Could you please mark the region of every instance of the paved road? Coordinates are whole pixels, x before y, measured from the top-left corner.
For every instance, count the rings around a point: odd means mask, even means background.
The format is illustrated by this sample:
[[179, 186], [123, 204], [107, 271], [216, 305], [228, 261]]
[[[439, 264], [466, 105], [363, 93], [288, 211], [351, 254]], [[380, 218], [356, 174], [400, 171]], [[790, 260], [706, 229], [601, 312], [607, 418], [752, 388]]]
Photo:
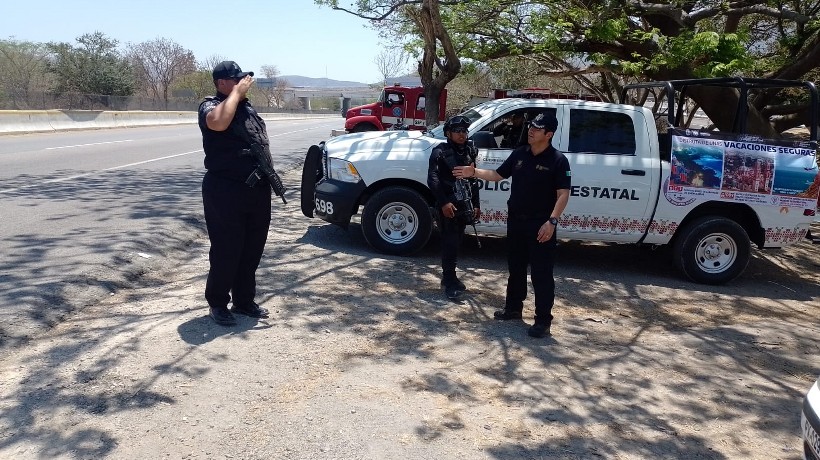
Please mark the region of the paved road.
[[[171, 126], [6, 136], [0, 136], [0, 304], [0, 347], [16, 342], [60, 320], [66, 313], [130, 285], [155, 264], [168, 263], [174, 250], [181, 250], [203, 231], [199, 186], [203, 174], [201, 138], [196, 125]], [[286, 170], [298, 165], [309, 145], [327, 137], [331, 129], [341, 127], [341, 118], [268, 121], [276, 167]]]

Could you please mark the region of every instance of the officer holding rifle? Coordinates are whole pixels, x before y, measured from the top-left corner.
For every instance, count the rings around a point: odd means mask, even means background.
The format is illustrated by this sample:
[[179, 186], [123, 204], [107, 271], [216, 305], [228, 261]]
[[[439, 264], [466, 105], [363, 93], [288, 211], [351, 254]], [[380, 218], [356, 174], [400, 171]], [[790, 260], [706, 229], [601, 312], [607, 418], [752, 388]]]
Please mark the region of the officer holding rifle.
[[[277, 194], [284, 192], [273, 169], [265, 123], [251, 105], [246, 96], [253, 83], [253, 72], [244, 72], [234, 61], [223, 61], [214, 67], [212, 74], [217, 96], [207, 97], [199, 106], [198, 123], [202, 133], [206, 172], [202, 185], [202, 191], [205, 219], [211, 246], [209, 254], [210, 267], [205, 288], [205, 297], [209, 305], [209, 315], [217, 324], [229, 326], [237, 323], [234, 313], [256, 318], [268, 317], [269, 312], [255, 303], [256, 285], [255, 275], [265, 246], [271, 219], [271, 190], [278, 187]], [[231, 311], [226, 307], [232, 301]]]
[[461, 184], [453, 175], [453, 169], [458, 166], [470, 165], [475, 166], [476, 150], [467, 139], [467, 132], [471, 121], [463, 116], [454, 116], [445, 122], [443, 131], [448, 141], [433, 148], [429, 161], [427, 182], [430, 189], [434, 194], [438, 211], [438, 221], [441, 238], [442, 277], [441, 284], [444, 288], [446, 296], [453, 301], [459, 298], [467, 288], [456, 274], [457, 257], [466, 226], [475, 222], [480, 217], [478, 181], [461, 179]]

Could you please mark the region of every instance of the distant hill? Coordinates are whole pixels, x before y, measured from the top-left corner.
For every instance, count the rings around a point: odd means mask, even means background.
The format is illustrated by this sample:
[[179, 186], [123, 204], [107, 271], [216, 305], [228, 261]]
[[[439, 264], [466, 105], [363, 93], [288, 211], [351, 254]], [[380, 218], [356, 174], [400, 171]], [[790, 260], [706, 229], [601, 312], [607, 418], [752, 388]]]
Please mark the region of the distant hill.
[[396, 85], [408, 87], [414, 87], [421, 86], [421, 79], [416, 75], [411, 74], [389, 78], [387, 81], [387, 85]]
[[295, 75], [282, 75], [277, 78], [287, 80], [292, 87], [325, 88], [350, 88], [367, 87], [370, 86], [366, 83], [347, 81], [342, 81], [325, 78], [314, 78]]
[[[315, 78], [296, 75], [284, 75], [277, 77], [289, 82], [292, 87], [319, 88], [365, 88], [370, 85], [366, 83], [347, 81], [342, 81], [325, 78]], [[421, 82], [419, 77], [415, 75], [405, 75], [394, 77], [388, 79], [388, 85], [392, 85], [397, 84], [410, 87], [421, 86]], [[374, 83], [380, 87], [381, 83]]]

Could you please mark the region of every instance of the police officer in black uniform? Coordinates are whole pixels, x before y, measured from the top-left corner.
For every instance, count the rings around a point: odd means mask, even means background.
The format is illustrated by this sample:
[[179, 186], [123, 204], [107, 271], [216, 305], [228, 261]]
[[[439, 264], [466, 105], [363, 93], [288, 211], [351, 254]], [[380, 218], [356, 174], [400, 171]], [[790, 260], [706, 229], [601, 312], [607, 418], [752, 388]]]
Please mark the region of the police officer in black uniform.
[[[467, 131], [471, 121], [463, 116], [454, 116], [445, 122], [443, 131], [448, 140], [434, 148], [429, 159], [427, 184], [435, 196], [441, 237], [442, 277], [441, 283], [448, 298], [452, 300], [458, 299], [466, 289], [465, 285], [456, 277], [457, 256], [467, 223], [471, 222], [480, 216], [479, 199], [479, 186], [477, 180], [466, 180], [471, 196], [470, 202], [459, 202], [456, 196], [453, 169], [458, 166], [475, 165], [476, 150], [467, 140]], [[472, 207], [472, 216], [465, 214], [471, 211]]]
[[[205, 296], [210, 308], [209, 315], [219, 325], [236, 325], [236, 319], [231, 312], [257, 318], [268, 316], [268, 311], [255, 303], [256, 284], [255, 273], [263, 252], [271, 219], [271, 188], [265, 177], [250, 186], [246, 183], [258, 166], [252, 156], [247, 154], [251, 144], [256, 143], [267, 147], [269, 142], [265, 124], [245, 97], [253, 82], [253, 72], [244, 72], [234, 61], [223, 61], [214, 67], [212, 74], [217, 93], [215, 97], [207, 97], [199, 106], [198, 123], [202, 133], [206, 172], [202, 185], [204, 213], [211, 246], [209, 254], [210, 268], [206, 282]], [[227, 306], [232, 299], [233, 306], [229, 312]]]
[[535, 296], [535, 321], [528, 331], [529, 336], [542, 337], [550, 334], [550, 327], [553, 317], [551, 313], [554, 301], [554, 281], [553, 272], [556, 235], [559, 219], [568, 202], [571, 184], [571, 174], [568, 159], [551, 146], [551, 140], [558, 125], [557, 120], [551, 112], [545, 112], [538, 115], [531, 123], [528, 130], [529, 145], [515, 149], [501, 166], [495, 170], [476, 169], [471, 166], [455, 168], [455, 177], [476, 177], [491, 181], [512, 177], [510, 196], [508, 203], [507, 237], [509, 248], [508, 261], [509, 275], [504, 309], [494, 312], [494, 318], [501, 320], [522, 319], [523, 301], [527, 294], [527, 268], [529, 264]]

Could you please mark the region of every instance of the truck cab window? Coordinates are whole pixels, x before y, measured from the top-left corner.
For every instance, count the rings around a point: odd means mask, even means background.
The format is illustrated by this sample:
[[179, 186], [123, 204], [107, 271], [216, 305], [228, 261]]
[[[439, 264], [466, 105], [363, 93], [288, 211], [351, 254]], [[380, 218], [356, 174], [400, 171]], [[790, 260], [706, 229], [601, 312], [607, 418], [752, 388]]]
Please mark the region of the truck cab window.
[[580, 153], [616, 154], [627, 155], [634, 155], [636, 151], [636, 138], [632, 118], [625, 113], [606, 111], [597, 111], [581, 109], [572, 109], [570, 113], [570, 125], [568, 151]]
[[386, 98], [385, 105], [387, 106], [402, 105], [404, 101], [403, 95], [399, 93], [387, 93]]

